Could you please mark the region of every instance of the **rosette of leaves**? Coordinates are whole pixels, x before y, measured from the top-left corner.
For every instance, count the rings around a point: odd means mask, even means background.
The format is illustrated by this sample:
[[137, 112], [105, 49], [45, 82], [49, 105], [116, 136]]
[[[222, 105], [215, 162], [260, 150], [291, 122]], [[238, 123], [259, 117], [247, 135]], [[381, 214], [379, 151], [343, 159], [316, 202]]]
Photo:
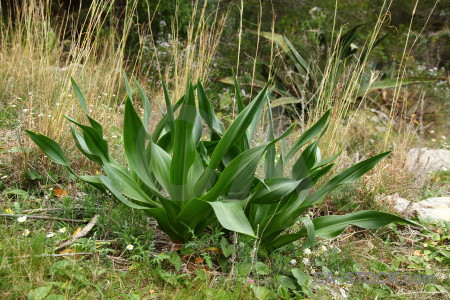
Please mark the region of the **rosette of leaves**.
[[[125, 75], [127, 94], [124, 113], [123, 142], [128, 165], [124, 167], [112, 158], [100, 124], [90, 117], [85, 98], [73, 80], [72, 84], [90, 125], [85, 125], [66, 116], [72, 124], [71, 129], [76, 146], [82, 154], [100, 166], [103, 171], [97, 176], [76, 175], [59, 145], [49, 137], [30, 131], [25, 131], [50, 159], [64, 166], [79, 178], [104, 191], [108, 190], [118, 199], [131, 208], [143, 210], [157, 221], [159, 226], [173, 241], [184, 242], [204, 234], [206, 227], [219, 224], [225, 229], [260, 239], [262, 246], [270, 251], [297, 239], [307, 236], [310, 244], [315, 236], [326, 237], [336, 236], [347, 226], [351, 224], [367, 228], [376, 228], [392, 222], [410, 222], [392, 215], [369, 211], [340, 216], [321, 217], [313, 221], [300, 217], [306, 209], [322, 200], [328, 192], [342, 184], [354, 181], [371, 169], [388, 153], [384, 153], [357, 164], [332, 179], [321, 188], [309, 193], [316, 181], [330, 171], [335, 156], [321, 160], [318, 142], [327, 127], [329, 112], [302, 135], [288, 152], [277, 152], [275, 145], [293, 132], [295, 123], [278, 137], [274, 136], [267, 86], [245, 107], [240, 97], [237, 98], [239, 114], [226, 130], [215, 114], [201, 83], [187, 83], [185, 95], [173, 105], [168, 90], [163, 82], [166, 107], [167, 111], [151, 133], [149, 126], [150, 114], [150, 102], [142, 87], [135, 81], [136, 89], [141, 98], [144, 114], [141, 119], [135, 111], [131, 88]], [[269, 127], [268, 140], [258, 145], [254, 145], [253, 136], [266, 102], [268, 107]], [[291, 176], [284, 176], [285, 164], [304, 146], [310, 142], [294, 165]], [[299, 220], [305, 224], [305, 229], [295, 234], [282, 234], [288, 227]], [[258, 166], [263, 158], [265, 159], [265, 178], [258, 178], [255, 174]]]

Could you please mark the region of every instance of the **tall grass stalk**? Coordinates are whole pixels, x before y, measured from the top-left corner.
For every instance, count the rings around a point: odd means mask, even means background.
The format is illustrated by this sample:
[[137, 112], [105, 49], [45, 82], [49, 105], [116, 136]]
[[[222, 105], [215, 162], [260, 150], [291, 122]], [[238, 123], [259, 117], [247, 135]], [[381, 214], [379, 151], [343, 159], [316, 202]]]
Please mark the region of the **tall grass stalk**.
[[[145, 49], [144, 37], [155, 45], [150, 25], [143, 29], [136, 24], [137, 0], [128, 1], [120, 18], [115, 17], [113, 1], [93, 1], [88, 9], [76, 12], [75, 17], [66, 15], [58, 20], [49, 9], [51, 1], [28, 0], [16, 2], [15, 14], [10, 13], [5, 22], [0, 26], [0, 86], [1, 106], [7, 111], [9, 119], [14, 119], [20, 133], [24, 128], [43, 133], [60, 142], [69, 152], [76, 153], [69, 137], [70, 131], [64, 115], [69, 115], [76, 119], [84, 119], [70, 82], [71, 77], [75, 78], [86, 97], [92, 117], [105, 125], [107, 135], [121, 135], [122, 104], [125, 89], [121, 82], [121, 69], [131, 73], [140, 81], [149, 93], [152, 100], [162, 97], [160, 86], [154, 85], [146, 79], [152, 75], [144, 64], [144, 53], [150, 51], [151, 61], [146, 64], [158, 64], [158, 48]], [[158, 65], [159, 75], [169, 83], [174, 99], [183, 93], [183, 88], [188, 76], [193, 80], [208, 78], [212, 61], [217, 49], [229, 8], [218, 7], [213, 13], [208, 13], [206, 0], [201, 6], [196, 1], [193, 5], [193, 13], [187, 31], [187, 38], [182, 41], [176, 19], [171, 26], [174, 46], [170, 63]], [[127, 61], [126, 48], [129, 35], [138, 32], [140, 39], [136, 56]], [[25, 150], [22, 162], [29, 162], [35, 167], [37, 161]], [[76, 159], [73, 163], [91, 168], [87, 161]], [[34, 147], [27, 139], [22, 139], [26, 150]], [[152, 22], [156, 12], [148, 12], [148, 22]], [[24, 168], [14, 169], [15, 175], [20, 175]], [[158, 101], [152, 101], [156, 111]], [[6, 125], [3, 130], [10, 130]], [[11, 140], [15, 145], [18, 140]]]

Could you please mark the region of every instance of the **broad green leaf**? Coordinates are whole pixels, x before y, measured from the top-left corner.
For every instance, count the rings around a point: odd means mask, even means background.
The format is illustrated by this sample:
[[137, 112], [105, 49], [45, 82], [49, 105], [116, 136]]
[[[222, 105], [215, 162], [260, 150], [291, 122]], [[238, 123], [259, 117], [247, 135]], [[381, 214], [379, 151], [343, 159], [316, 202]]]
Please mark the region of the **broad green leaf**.
[[369, 171], [385, 157], [391, 152], [386, 152], [375, 156], [356, 164], [342, 172], [333, 178], [321, 188], [317, 190], [309, 196], [305, 200], [300, 207], [308, 207], [322, 200], [326, 195], [337, 187], [343, 184], [347, 184], [355, 181], [363, 175]]
[[303, 133], [288, 152], [285, 158], [285, 162], [289, 161], [296, 152], [304, 145], [313, 139], [325, 128], [330, 114], [330, 110], [328, 110], [316, 123]]
[[273, 108], [286, 105], [295, 104], [302, 102], [300, 98], [292, 97], [282, 97], [271, 101], [271, 104], [272, 108]]
[[238, 106], [238, 113], [241, 113], [244, 109], [244, 105], [242, 99], [241, 88], [238, 81], [236, 76], [233, 76], [233, 80], [235, 88], [235, 93], [236, 99]]
[[93, 154], [87, 145], [85, 140], [82, 134], [74, 128], [75, 127], [71, 124], [70, 126], [72, 135], [75, 141], [76, 146], [80, 152], [92, 161], [93, 161], [101, 165], [103, 165], [103, 161], [102, 161], [101, 157], [98, 156]]
[[171, 187], [170, 180], [170, 168], [171, 158], [169, 154], [167, 153], [160, 147], [156, 143], [151, 142], [151, 152], [150, 165], [151, 169], [157, 180], [166, 191], [168, 193], [173, 197], [174, 197]]
[[394, 222], [407, 224], [422, 227], [418, 224], [411, 221], [391, 214], [370, 210], [359, 211], [342, 215], [332, 215], [320, 217], [313, 220], [316, 236], [322, 238], [334, 238], [343, 232], [348, 225], [353, 225], [367, 229], [376, 229]]
[[267, 89], [267, 85], [244, 110], [239, 115], [226, 132], [215, 148], [212, 154], [208, 165], [204, 172], [195, 185], [194, 193], [198, 195], [202, 193], [202, 191], [209, 189], [212, 183], [216, 169], [224, 156], [235, 142], [246, 134], [246, 131], [256, 113], [262, 108], [262, 105], [265, 100], [265, 94]]
[[319, 161], [320, 161], [318, 143], [319, 139], [317, 141], [308, 146], [302, 153], [293, 166], [292, 171], [292, 178], [296, 180], [302, 179], [308, 177], [314, 165]]
[[103, 129], [101, 125], [96, 121], [90, 117], [89, 110], [88, 111], [86, 100], [84, 96], [79, 88], [73, 78], [71, 78], [71, 80], [72, 86], [75, 91], [78, 100], [91, 125], [102, 137], [103, 135]]
[[245, 215], [241, 205], [240, 201], [214, 201], [209, 203], [213, 209], [218, 220], [222, 226], [226, 229], [247, 235], [256, 238], [252, 228]]
[[[109, 181], [110, 185], [114, 187], [114, 189], [118, 191], [127, 197], [135, 200], [141, 202], [146, 203], [153, 206], [160, 206], [160, 204], [151, 199], [147, 194], [138, 184], [128, 171], [124, 168], [120, 166], [111, 164], [105, 164], [103, 167], [105, 172], [108, 176]], [[155, 191], [151, 191], [154, 195], [161, 199], [161, 198], [165, 199], [159, 192]], [[103, 179], [102, 182], [106, 185]]]
[[286, 44], [291, 52], [297, 63], [297, 64], [302, 68], [297, 71], [307, 73], [309, 69], [308, 67], [308, 63], [304, 60], [294, 47], [290, 41], [284, 36], [285, 37], [283, 37]]
[[[265, 157], [265, 162], [264, 166], [265, 174], [265, 179], [269, 179], [275, 176], [276, 170], [275, 166], [275, 162], [276, 150], [275, 145], [272, 145], [267, 148], [267, 151]], [[273, 141], [274, 137], [274, 131], [273, 122], [272, 109], [270, 101], [268, 101], [267, 113], [268, 117], [268, 125], [267, 142], [269, 142]]]
[[133, 97], [131, 89], [128, 78], [124, 70], [121, 71], [124, 78], [125, 85], [126, 89], [126, 92], [131, 102], [133, 102], [133, 98], [131, 97]]
[[143, 123], [145, 130], [146, 128], [147, 133], [151, 133], [149, 131], [148, 125], [149, 127], [149, 122], [151, 114], [151, 109], [149, 100], [147, 95], [140, 84], [139, 83], [133, 75], [133, 78], [134, 82], [138, 89], [142, 102], [142, 103], [144, 110]]
[[362, 85], [358, 91], [357, 96], [363, 96], [370, 91], [379, 90], [390, 88], [394, 88], [412, 84], [429, 83], [431, 82], [442, 81], [442, 78], [432, 78], [410, 77], [406, 77], [402, 78], [391, 78], [373, 82], [374, 83], [367, 83]]
[[127, 199], [123, 196], [121, 192], [120, 192], [116, 189], [116, 185], [107, 177], [103, 175], [100, 175], [99, 178], [100, 180], [114, 196], [122, 202], [129, 207], [136, 209], [149, 209], [149, 207], [136, 204]]
[[174, 200], [181, 201], [187, 200], [193, 198], [193, 187], [188, 184], [188, 177], [189, 171], [195, 160], [195, 147], [193, 134], [194, 124], [196, 120], [197, 112], [195, 104], [195, 97], [193, 88], [191, 83], [188, 83], [184, 101], [181, 107], [179, 116], [175, 122], [174, 145], [173, 154], [170, 167], [170, 180], [173, 190], [175, 191]]
[[[165, 82], [163, 78], [162, 82], [166, 107], [167, 113], [166, 112], [167, 119], [167, 123], [169, 124], [170, 130], [170, 134], [172, 140], [174, 138], [175, 128], [174, 107], [173, 109], [172, 104], [170, 97], [170, 95]], [[183, 97], [183, 101], [180, 104], [184, 102], [184, 98], [186, 95]]]
[[150, 189], [157, 190], [152, 179], [151, 169], [149, 167], [150, 163], [146, 151], [146, 144], [147, 132], [144, 127], [132, 104], [131, 99], [127, 97], [125, 105], [123, 131], [124, 147], [129, 167]]
[[59, 164], [71, 168], [60, 146], [53, 140], [46, 136], [29, 130], [25, 130], [29, 136], [36, 144], [50, 159]]
[[64, 117], [75, 124], [82, 130], [85, 143], [89, 150], [90, 154], [100, 157], [103, 163], [110, 162], [110, 159], [107, 142], [100, 133], [99, 131], [92, 127], [87, 126], [82, 124], [67, 116]]
[[224, 170], [215, 184], [205, 195], [201, 197], [204, 200], [209, 201], [213, 201], [223, 194], [229, 191], [242, 196], [242, 194], [247, 194], [250, 184], [253, 180], [254, 174], [261, 158], [267, 148], [281, 139], [283, 139], [290, 134], [295, 126], [293, 123], [289, 129], [284, 132], [281, 136], [268, 143], [252, 148], [242, 153], [230, 162]]
[[298, 220], [303, 223], [306, 229], [308, 237], [307, 241], [304, 247], [304, 248], [308, 248], [312, 249], [314, 246], [316, 234], [315, 233], [315, 228], [314, 224], [309, 217], [302, 217], [298, 219]]
[[283, 198], [288, 196], [296, 189], [300, 182], [289, 178], [281, 177], [268, 179], [265, 183], [266, 186], [260, 184], [260, 187], [250, 199], [248, 203], [257, 204], [270, 204], [275, 203], [279, 201]]
[[214, 112], [213, 108], [207, 97], [203, 87], [199, 81], [197, 84], [197, 93], [198, 97], [199, 109], [200, 114], [205, 121], [206, 125], [209, 127], [212, 132], [215, 131], [221, 135], [223, 134], [224, 127], [222, 123], [217, 117]]

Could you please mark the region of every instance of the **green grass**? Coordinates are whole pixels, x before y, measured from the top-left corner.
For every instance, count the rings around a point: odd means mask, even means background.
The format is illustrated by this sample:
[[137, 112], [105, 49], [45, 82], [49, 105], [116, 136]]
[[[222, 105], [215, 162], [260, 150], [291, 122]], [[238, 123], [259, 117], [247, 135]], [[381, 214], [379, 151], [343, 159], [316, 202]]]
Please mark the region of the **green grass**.
[[[55, 244], [70, 237], [80, 224], [53, 220], [38, 220], [29, 218], [21, 224], [16, 218], [0, 217], [0, 298], [5, 299], [216, 299], [279, 299], [283, 294], [279, 285], [284, 286], [290, 297], [318, 299], [329, 299], [340, 297], [342, 290], [352, 299], [417, 299], [445, 297], [444, 287], [449, 286], [448, 253], [450, 249], [449, 224], [427, 224], [431, 232], [412, 232], [409, 228], [392, 226], [376, 231], [363, 230], [351, 228], [338, 238], [319, 242], [309, 255], [305, 254], [300, 243], [287, 246], [267, 257], [254, 255], [251, 243], [243, 243], [242, 236], [234, 246], [232, 236], [213, 232], [209, 237], [195, 240], [176, 251], [172, 251], [167, 238], [157, 229], [152, 220], [138, 211], [127, 208], [109, 196], [100, 194], [86, 186], [63, 186], [69, 193], [67, 197], [58, 198], [49, 189], [57, 186], [36, 186], [25, 193], [8, 186], [2, 200], [3, 212], [23, 214], [25, 209], [29, 215], [43, 215], [89, 221], [94, 215], [99, 215], [98, 222], [86, 237], [80, 239], [68, 247], [76, 252], [93, 253], [74, 257], [53, 257]], [[361, 271], [379, 272], [409, 270], [413, 273], [436, 274], [439, 281], [437, 285], [420, 285], [410, 286], [351, 284], [318, 286], [313, 283], [314, 272], [330, 272], [336, 275]], [[332, 195], [327, 203], [350, 196], [347, 190], [341, 190]], [[29, 209], [50, 208], [55, 210], [28, 212]], [[31, 231], [28, 236], [21, 235], [25, 228]], [[414, 250], [420, 250], [423, 256], [414, 256]], [[68, 230], [64, 234], [57, 231], [64, 227]], [[229, 272], [234, 262], [235, 268], [233, 275]], [[52, 238], [46, 237], [49, 232], [56, 233]], [[134, 246], [133, 250], [125, 249], [130, 243]], [[307, 264], [302, 263], [303, 258], [310, 260]], [[429, 243], [425, 249], [423, 243]], [[294, 266], [292, 259], [297, 261]]]

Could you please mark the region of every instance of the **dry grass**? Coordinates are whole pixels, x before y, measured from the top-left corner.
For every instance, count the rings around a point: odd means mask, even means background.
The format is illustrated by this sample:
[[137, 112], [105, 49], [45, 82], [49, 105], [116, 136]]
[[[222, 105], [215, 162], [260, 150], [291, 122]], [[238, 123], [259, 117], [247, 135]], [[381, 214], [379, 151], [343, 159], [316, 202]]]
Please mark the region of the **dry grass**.
[[[46, 135], [58, 141], [69, 153], [70, 159], [75, 151], [70, 137], [68, 123], [63, 115], [67, 115], [79, 120], [83, 120], [83, 115], [70, 82], [70, 77], [74, 78], [86, 96], [91, 116], [105, 126], [107, 137], [111, 139], [112, 149], [120, 142], [116, 137], [121, 135], [121, 125], [124, 94], [121, 71], [123, 69], [133, 74], [150, 95], [154, 111], [159, 110], [157, 100], [163, 95], [159, 84], [154, 84], [161, 78], [165, 79], [173, 93], [173, 102], [184, 93], [184, 85], [189, 76], [193, 81], [208, 77], [228, 12], [226, 7], [217, 8], [210, 16], [206, 11], [207, 2], [201, 7], [195, 5], [189, 26], [187, 38], [183, 41], [179, 39], [177, 17], [171, 25], [171, 36], [168, 40], [170, 61], [161, 63], [159, 59], [161, 48], [154, 39], [150, 27], [138, 28], [132, 19], [136, 13], [137, 1], [129, 1], [121, 20], [114, 17], [112, 1], [93, 1], [87, 13], [87, 17], [84, 21], [67, 17], [57, 23], [44, 7], [50, 3], [34, 0], [20, 2], [17, 16], [10, 16], [5, 25], [0, 28], [0, 95], [2, 108], [8, 112], [7, 118], [14, 119], [13, 126], [2, 126], [7, 137], [4, 142], [6, 151], [19, 146], [16, 131], [20, 136], [22, 149], [36, 148], [30, 141], [22, 135], [24, 129], [29, 129]], [[28, 165], [45, 169], [50, 165], [44, 160], [38, 160], [27, 150], [12, 160], [10, 152], [0, 159], [7, 165], [14, 163], [14, 169], [7, 172], [19, 176]], [[137, 55], [127, 62], [125, 55], [125, 48], [128, 36], [137, 29], [140, 38]], [[77, 167], [94, 168], [86, 160], [77, 158], [73, 160]], [[71, 34], [71, 40], [63, 40], [62, 37], [69, 28], [79, 28], [77, 34]], [[149, 66], [157, 66], [157, 74], [152, 74]], [[151, 12], [148, 16], [150, 23], [156, 12]], [[110, 31], [103, 30], [106, 22], [108, 22]], [[153, 120], [157, 122], [158, 114], [154, 114]], [[40, 151], [32, 152], [41, 156]]]

